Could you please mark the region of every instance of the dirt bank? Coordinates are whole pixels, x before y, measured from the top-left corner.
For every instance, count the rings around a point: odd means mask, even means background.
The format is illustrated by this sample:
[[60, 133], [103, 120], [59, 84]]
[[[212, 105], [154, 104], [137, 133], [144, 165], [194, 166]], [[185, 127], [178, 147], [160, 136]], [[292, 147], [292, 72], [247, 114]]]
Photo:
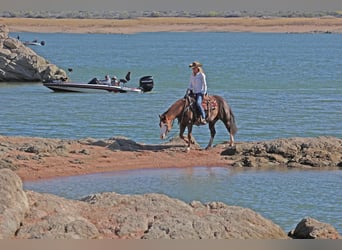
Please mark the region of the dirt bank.
[[0, 18], [0, 24], [4, 24], [8, 25], [11, 32], [31, 32], [54, 33], [58, 32], [69, 33], [120, 33], [125, 34], [143, 32], [265, 32], [288, 33], [342, 33], [342, 18], [327, 17], [323, 18], [249, 18], [242, 17], [240, 18], [203, 18], [162, 17], [158, 18], [145, 18], [118, 20], [119, 19], [52, 19], [30, 18]]
[[65, 140], [24, 137], [0, 137], [0, 168], [8, 167], [15, 171], [23, 180], [29, 180], [62, 176], [78, 175], [83, 174], [101, 172], [124, 170], [151, 168], [183, 167], [198, 166], [229, 166], [232, 162], [220, 154], [224, 145], [213, 149], [209, 151], [198, 149], [194, 149], [187, 152], [181, 141], [171, 143], [170, 145], [141, 145], [125, 138], [116, 138], [113, 140], [97, 140], [93, 139], [75, 140]]
[[0, 168], [9, 168], [16, 172], [24, 180], [29, 180], [103, 172], [138, 169], [189, 167], [203, 166], [260, 168], [264, 167], [313, 168], [342, 168], [342, 139], [331, 137], [303, 138], [287, 138], [256, 142], [237, 142], [234, 147], [230, 147], [226, 144], [219, 144], [207, 151], [195, 146], [187, 152], [184, 142], [176, 138], [164, 144], [156, 145], [150, 145], [140, 144], [124, 137], [117, 137], [101, 140], [89, 138], [80, 140], [68, 140], [26, 137], [14, 137], [0, 136]]

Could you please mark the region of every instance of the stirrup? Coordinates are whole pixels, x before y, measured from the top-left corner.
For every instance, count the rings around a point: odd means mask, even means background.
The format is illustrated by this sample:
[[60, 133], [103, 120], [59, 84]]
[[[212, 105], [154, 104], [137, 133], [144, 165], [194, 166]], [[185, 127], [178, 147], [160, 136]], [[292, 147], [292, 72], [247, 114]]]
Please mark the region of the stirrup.
[[208, 124], [207, 123], [206, 119], [202, 118], [200, 120], [200, 124], [204, 125]]

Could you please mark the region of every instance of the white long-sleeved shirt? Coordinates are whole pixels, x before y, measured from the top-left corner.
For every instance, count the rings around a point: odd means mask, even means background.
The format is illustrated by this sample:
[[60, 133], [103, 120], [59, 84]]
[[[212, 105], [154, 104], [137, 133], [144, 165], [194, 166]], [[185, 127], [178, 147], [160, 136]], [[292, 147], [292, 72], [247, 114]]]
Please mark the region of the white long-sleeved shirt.
[[111, 84], [111, 80], [109, 76], [106, 76], [106, 79], [102, 80], [100, 80], [101, 85], [102, 84], [106, 84], [110, 86]]
[[192, 90], [194, 94], [203, 93], [201, 94], [206, 94], [207, 92], [207, 88], [206, 77], [204, 73], [200, 72], [199, 72], [195, 75], [191, 74], [190, 79], [189, 87], [188, 88]]

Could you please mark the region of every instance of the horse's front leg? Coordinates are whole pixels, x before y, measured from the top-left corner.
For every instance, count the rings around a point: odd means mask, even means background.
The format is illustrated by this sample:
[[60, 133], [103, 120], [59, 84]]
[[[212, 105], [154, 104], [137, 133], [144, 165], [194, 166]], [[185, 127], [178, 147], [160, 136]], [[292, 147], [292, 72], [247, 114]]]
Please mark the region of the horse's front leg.
[[216, 121], [212, 121], [214, 122], [209, 122], [209, 127], [211, 136], [208, 144], [205, 149], [207, 150], [212, 147], [212, 145], [214, 138], [216, 134], [215, 125]]
[[181, 124], [180, 125], [180, 130], [179, 137], [183, 140], [188, 143], [187, 139], [184, 137], [184, 133], [186, 126], [185, 126]]
[[195, 143], [192, 136], [192, 125], [188, 125], [187, 129], [188, 127], [188, 148], [190, 148], [191, 144], [194, 144]]

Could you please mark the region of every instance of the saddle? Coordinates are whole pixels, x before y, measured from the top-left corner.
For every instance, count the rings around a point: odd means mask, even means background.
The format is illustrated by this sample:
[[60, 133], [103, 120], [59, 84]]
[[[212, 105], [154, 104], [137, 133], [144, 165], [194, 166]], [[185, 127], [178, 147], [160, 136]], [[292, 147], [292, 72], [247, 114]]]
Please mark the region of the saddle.
[[[209, 117], [211, 111], [216, 109], [217, 107], [218, 106], [215, 98], [209, 95], [205, 95], [203, 98], [202, 102], [202, 106], [206, 114], [206, 117]], [[190, 102], [191, 110], [193, 111], [195, 118], [195, 124], [198, 125], [199, 125], [200, 113], [197, 107], [196, 102], [194, 95], [190, 95], [187, 97], [191, 99]]]

